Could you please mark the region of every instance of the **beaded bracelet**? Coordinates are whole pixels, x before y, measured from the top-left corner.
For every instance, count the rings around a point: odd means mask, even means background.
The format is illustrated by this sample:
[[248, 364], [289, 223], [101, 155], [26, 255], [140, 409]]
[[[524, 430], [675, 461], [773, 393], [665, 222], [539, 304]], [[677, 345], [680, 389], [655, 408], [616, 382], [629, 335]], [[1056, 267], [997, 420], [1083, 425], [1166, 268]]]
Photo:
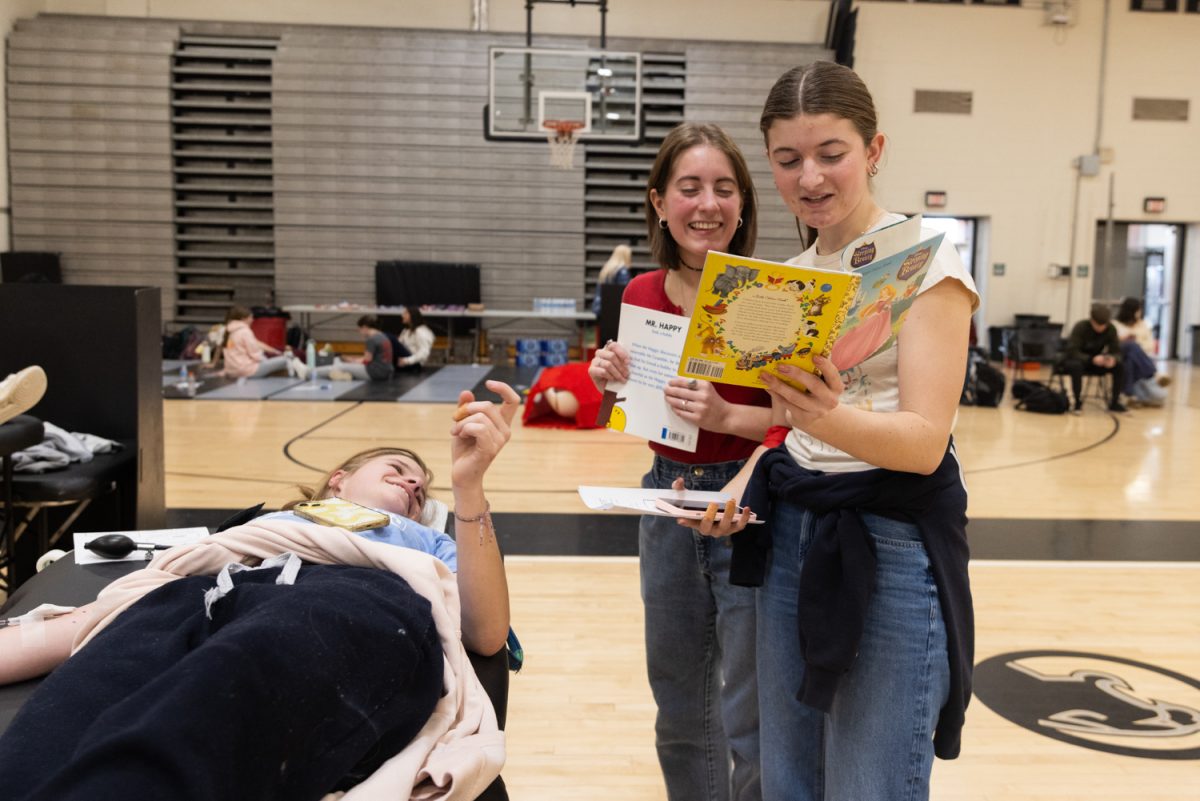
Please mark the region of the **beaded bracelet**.
[[494, 540], [495, 531], [490, 514], [490, 502], [485, 500], [485, 509], [480, 515], [473, 517], [463, 517], [458, 514], [456, 509], [453, 513], [455, 520], [464, 523], [473, 523], [478, 524], [483, 523], [479, 527], [479, 544], [482, 546], [485, 542], [485, 529], [488, 536], [488, 540]]

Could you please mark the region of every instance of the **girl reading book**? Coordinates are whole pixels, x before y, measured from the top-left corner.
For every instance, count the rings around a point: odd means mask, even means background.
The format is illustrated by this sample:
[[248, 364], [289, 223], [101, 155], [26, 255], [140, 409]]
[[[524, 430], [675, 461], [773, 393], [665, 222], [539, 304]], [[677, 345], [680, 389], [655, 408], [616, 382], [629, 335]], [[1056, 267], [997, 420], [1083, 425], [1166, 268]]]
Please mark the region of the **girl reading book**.
[[[880, 352], [846, 374], [827, 357], [814, 359], [819, 374], [780, 368], [799, 389], [764, 372], [776, 414], [775, 427], [727, 489], [769, 522], [747, 529], [745, 514], [689, 524], [712, 537], [735, 533], [732, 582], [758, 585], [758, 649], [764, 798], [781, 799], [851, 798], [860, 801], [927, 798], [933, 757], [954, 758], [971, 685], [973, 618], [967, 573], [966, 494], [951, 437], [965, 366], [970, 318], [979, 297], [952, 244], [940, 245], [894, 347]], [[759, 123], [780, 197], [812, 237], [792, 263], [839, 269], [841, 250], [861, 235], [903, 218], [877, 204], [871, 186], [886, 148], [871, 95], [854, 71], [826, 61], [785, 72], [770, 91]]]
[[[730, 549], [726, 543], [705, 537], [662, 516], [642, 516], [638, 533], [649, 681], [657, 704], [656, 746], [670, 799], [751, 801], [760, 798], [755, 653], [755, 604], [753, 591], [728, 584]], [[719, 127], [684, 122], [663, 140], [648, 182], [645, 206], [650, 248], [661, 269], [635, 277], [624, 292], [623, 302], [680, 315], [692, 313], [706, 254], [710, 249], [751, 256], [756, 238], [756, 199], [751, 177], [740, 150]], [[651, 442], [654, 461], [641, 486], [716, 491], [736, 473], [764, 435], [770, 421], [769, 398], [763, 390], [675, 378], [663, 388], [667, 400], [681, 417], [699, 425], [698, 448], [692, 453]], [[608, 382], [629, 379], [630, 353], [618, 343], [610, 343], [597, 351], [588, 373], [601, 392]]]

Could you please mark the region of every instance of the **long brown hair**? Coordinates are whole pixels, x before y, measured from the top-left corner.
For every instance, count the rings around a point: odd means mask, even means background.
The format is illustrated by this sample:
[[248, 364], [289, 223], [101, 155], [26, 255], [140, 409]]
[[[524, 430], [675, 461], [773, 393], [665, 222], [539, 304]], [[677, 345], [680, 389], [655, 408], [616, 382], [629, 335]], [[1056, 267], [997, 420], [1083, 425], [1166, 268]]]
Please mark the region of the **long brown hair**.
[[433, 474], [418, 454], [406, 448], [385, 446], [365, 450], [351, 456], [338, 466], [329, 471], [316, 487], [297, 485], [302, 497], [288, 502], [281, 508], [285, 511], [292, 509], [295, 505], [304, 501], [319, 500], [330, 497], [333, 491], [330, 485], [334, 475], [340, 471], [352, 474], [370, 460], [385, 456], [404, 456], [414, 461], [425, 474], [427, 487], [433, 482]]
[[684, 122], [672, 129], [663, 140], [648, 179], [645, 202], [645, 211], [650, 251], [659, 265], [668, 269], [678, 269], [680, 261], [679, 248], [668, 230], [660, 226], [657, 212], [651, 199], [651, 191], [657, 192], [660, 197], [664, 195], [676, 162], [687, 150], [700, 145], [709, 145], [725, 154], [729, 160], [742, 198], [741, 225], [735, 232], [728, 246], [729, 251], [735, 255], [752, 256], [757, 236], [757, 200], [753, 181], [741, 150], [723, 130], [715, 125], [690, 122]]

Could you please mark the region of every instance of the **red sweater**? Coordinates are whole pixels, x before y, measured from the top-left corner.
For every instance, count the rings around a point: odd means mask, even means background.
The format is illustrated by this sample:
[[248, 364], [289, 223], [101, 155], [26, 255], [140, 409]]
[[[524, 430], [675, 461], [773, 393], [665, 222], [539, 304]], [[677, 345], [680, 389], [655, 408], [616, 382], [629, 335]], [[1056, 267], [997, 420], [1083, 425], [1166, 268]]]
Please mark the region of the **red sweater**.
[[[693, 453], [679, 450], [658, 443], [650, 442], [649, 446], [654, 452], [674, 461], [687, 464], [711, 464], [746, 459], [760, 443], [731, 434], [719, 433], [701, 429], [697, 441], [697, 450]], [[662, 269], [636, 276], [627, 286], [622, 298], [623, 302], [649, 309], [685, 316], [689, 313], [672, 303], [665, 292], [666, 269]], [[744, 405], [765, 407], [770, 405], [770, 396], [763, 390], [746, 387], [722, 384], [713, 384], [717, 392], [727, 402]]]

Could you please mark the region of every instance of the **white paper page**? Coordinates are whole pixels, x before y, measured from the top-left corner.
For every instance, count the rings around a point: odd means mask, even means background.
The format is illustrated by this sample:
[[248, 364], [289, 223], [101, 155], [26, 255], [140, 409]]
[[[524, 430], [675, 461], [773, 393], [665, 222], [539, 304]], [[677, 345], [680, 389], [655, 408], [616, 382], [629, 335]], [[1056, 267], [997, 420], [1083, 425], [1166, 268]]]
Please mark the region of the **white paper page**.
[[201, 527], [137, 531], [76, 532], [73, 537], [75, 560], [76, 564], [87, 564], [122, 561], [146, 561], [155, 551], [137, 550], [120, 559], [106, 558], [86, 549], [84, 545], [92, 539], [109, 534], [122, 534], [128, 536], [136, 543], [147, 543], [172, 546], [196, 543], [209, 535], [209, 529]]
[[696, 452], [699, 426], [679, 417], [667, 402], [664, 389], [668, 381], [678, 376], [678, 365], [690, 322], [689, 318], [627, 304], [622, 304], [618, 340], [630, 354], [630, 380], [624, 383], [611, 383], [606, 387], [605, 401], [613, 400], [613, 411], [608, 420], [609, 428], [688, 452]]
[[712, 491], [695, 491], [683, 490], [606, 487], [581, 485], [578, 489], [581, 498], [588, 508], [599, 511], [610, 511], [624, 513], [649, 514], [660, 516], [673, 516], [668, 513], [657, 509], [654, 504], [656, 499], [661, 498], [677, 501], [687, 500], [691, 501], [724, 503], [733, 496], [727, 493]]

